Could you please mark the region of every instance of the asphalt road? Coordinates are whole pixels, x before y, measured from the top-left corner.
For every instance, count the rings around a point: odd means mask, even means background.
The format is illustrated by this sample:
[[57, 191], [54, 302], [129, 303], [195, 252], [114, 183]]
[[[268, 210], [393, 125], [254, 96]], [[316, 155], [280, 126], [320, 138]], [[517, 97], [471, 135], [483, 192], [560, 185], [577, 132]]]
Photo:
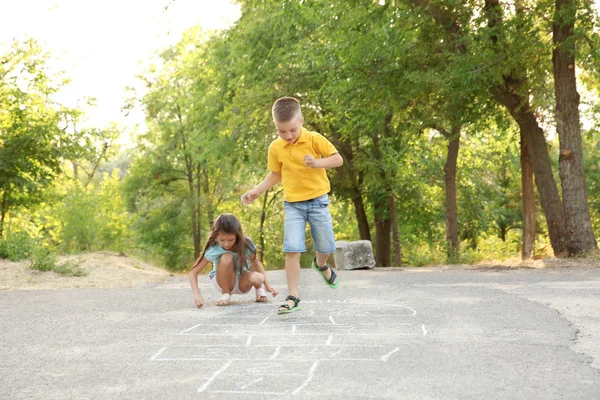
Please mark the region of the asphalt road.
[[270, 272], [271, 281], [281, 290], [280, 297], [265, 304], [253, 303], [253, 296], [234, 296], [230, 307], [214, 306], [217, 296], [203, 275], [200, 283], [208, 305], [195, 310], [186, 278], [176, 278], [163, 284], [129, 289], [81, 289], [0, 292], [0, 399], [268, 399], [277, 398], [322, 399], [600, 399], [600, 270], [588, 268], [531, 270], [453, 270], [405, 268], [352, 271], [340, 271], [341, 287], [330, 290], [313, 269], [302, 270], [301, 293], [303, 311], [281, 316], [275, 312], [285, 293], [284, 271]]

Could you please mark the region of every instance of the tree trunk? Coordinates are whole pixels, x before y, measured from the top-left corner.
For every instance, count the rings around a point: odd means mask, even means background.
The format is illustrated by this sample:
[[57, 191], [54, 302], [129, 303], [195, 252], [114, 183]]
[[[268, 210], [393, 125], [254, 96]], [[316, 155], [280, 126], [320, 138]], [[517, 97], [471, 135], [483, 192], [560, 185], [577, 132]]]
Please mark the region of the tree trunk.
[[4, 228], [5, 217], [7, 212], [7, 199], [8, 195], [6, 190], [2, 190], [2, 202], [0, 210], [0, 238], [3, 237], [4, 232], [3, 228]]
[[265, 235], [264, 228], [266, 220], [266, 214], [268, 206], [268, 194], [270, 190], [268, 190], [264, 193], [263, 198], [260, 218], [259, 231], [259, 248], [258, 253], [259, 259], [263, 259], [265, 244]]
[[533, 255], [535, 240], [535, 199], [533, 173], [529, 156], [529, 151], [523, 135], [521, 132], [520, 139], [520, 145], [521, 153], [520, 157], [521, 169], [522, 197], [522, 212], [523, 216], [522, 239], [522, 260], [530, 259]]
[[447, 253], [449, 260], [452, 260], [458, 253], [459, 248], [458, 231], [457, 202], [457, 189], [456, 185], [457, 165], [457, 160], [459, 152], [460, 140], [460, 127], [453, 126], [450, 133], [442, 131], [443, 135], [449, 140], [447, 148], [447, 159], [444, 167], [445, 185], [445, 199], [446, 221], [446, 231]]
[[382, 267], [386, 267], [390, 266], [390, 236], [391, 226], [390, 219], [386, 212], [382, 212], [383, 210], [375, 211], [375, 242], [375, 257], [376, 265]]
[[354, 168], [354, 156], [352, 146], [347, 143], [342, 142], [338, 140], [336, 147], [339, 150], [345, 161], [341, 169], [342, 173], [346, 175], [351, 186], [346, 189], [350, 191], [350, 197], [355, 209], [355, 213], [359, 231], [359, 236], [361, 240], [367, 240], [371, 241], [371, 237], [369, 223], [364, 203], [360, 189], [363, 183], [362, 173], [361, 173]]
[[196, 196], [194, 197], [192, 214], [193, 222], [192, 220], [193, 230], [193, 240], [195, 259], [199, 257], [201, 252], [203, 249], [201, 242], [202, 241], [201, 234], [201, 229], [202, 225], [201, 220], [201, 197], [202, 195], [200, 187], [200, 179], [199, 168], [196, 168], [196, 183], [195, 188], [196, 192]]
[[548, 227], [549, 238], [556, 257], [564, 257], [568, 255], [566, 228], [562, 204], [552, 169], [546, 140], [543, 131], [539, 126], [537, 119], [530, 107], [528, 101], [518, 94], [516, 88], [522, 85], [520, 81], [506, 77], [504, 86], [496, 87], [493, 92], [497, 100], [506, 107], [519, 126], [524, 137], [528, 154], [535, 177], [535, 181]]
[[555, 47], [552, 56], [556, 105], [555, 115], [557, 126], [557, 131], [560, 143], [559, 170], [562, 187], [564, 213], [568, 238], [568, 249], [569, 255], [580, 255], [597, 249], [597, 244], [592, 227], [589, 210], [583, 165], [583, 151], [581, 139], [579, 110], [580, 98], [577, 91], [575, 67], [575, 41], [573, 37], [574, 24], [576, 19], [577, 6], [575, 0], [556, 0], [555, 16], [553, 30], [553, 39]]
[[392, 232], [393, 254], [392, 265], [397, 267], [402, 264], [401, 259], [401, 246], [400, 237], [396, 207], [395, 199], [391, 190], [388, 194], [388, 206], [390, 214], [390, 223]]
[[354, 204], [355, 213], [358, 225], [359, 233], [360, 240], [367, 240], [371, 241], [371, 237], [369, 223], [361, 193], [358, 189], [355, 189], [352, 198], [353, 206]]

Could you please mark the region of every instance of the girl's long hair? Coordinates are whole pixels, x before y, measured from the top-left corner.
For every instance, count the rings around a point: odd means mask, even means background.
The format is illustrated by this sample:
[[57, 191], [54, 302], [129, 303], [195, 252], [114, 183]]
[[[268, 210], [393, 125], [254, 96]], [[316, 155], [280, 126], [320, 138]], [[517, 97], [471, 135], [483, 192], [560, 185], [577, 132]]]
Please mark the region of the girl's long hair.
[[[237, 254], [237, 261], [235, 267], [237, 271], [242, 272], [245, 265], [247, 264], [248, 258], [246, 250], [250, 247], [250, 243], [246, 239], [243, 233], [241, 223], [233, 214], [225, 213], [218, 216], [214, 221], [211, 227], [211, 230], [203, 251], [198, 260], [202, 260], [208, 248], [216, 244], [217, 244], [217, 237], [219, 233], [232, 234], [236, 235], [236, 241], [231, 251]], [[250, 250], [255, 251], [255, 249]]]

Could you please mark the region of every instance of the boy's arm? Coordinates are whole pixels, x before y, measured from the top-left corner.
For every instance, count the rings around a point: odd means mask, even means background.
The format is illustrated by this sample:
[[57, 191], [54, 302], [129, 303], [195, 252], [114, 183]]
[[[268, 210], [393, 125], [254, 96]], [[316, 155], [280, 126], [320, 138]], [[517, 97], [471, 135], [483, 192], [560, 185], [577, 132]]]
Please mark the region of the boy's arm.
[[245, 193], [242, 197], [242, 202], [244, 205], [253, 203], [261, 194], [265, 192], [271, 188], [276, 184], [281, 181], [281, 172], [270, 172], [261, 183], [249, 191]]
[[193, 266], [188, 275], [191, 287], [194, 295], [195, 303], [198, 308], [203, 306], [204, 301], [200, 293], [200, 289], [199, 288], [197, 278], [198, 280], [198, 274], [211, 262], [205, 258], [201, 258], [203, 259], [197, 261]]
[[256, 254], [253, 254], [251, 260], [252, 266], [254, 270], [255, 271], [261, 273], [264, 277], [264, 282], [265, 288], [268, 292], [272, 293], [273, 297], [275, 297], [279, 294], [277, 290], [271, 286], [267, 278], [266, 269], [265, 271], [264, 267]]
[[343, 159], [339, 153], [336, 153], [328, 157], [317, 159], [310, 155], [306, 155], [304, 158], [304, 162], [307, 167], [316, 168], [335, 168], [341, 166], [343, 163]]

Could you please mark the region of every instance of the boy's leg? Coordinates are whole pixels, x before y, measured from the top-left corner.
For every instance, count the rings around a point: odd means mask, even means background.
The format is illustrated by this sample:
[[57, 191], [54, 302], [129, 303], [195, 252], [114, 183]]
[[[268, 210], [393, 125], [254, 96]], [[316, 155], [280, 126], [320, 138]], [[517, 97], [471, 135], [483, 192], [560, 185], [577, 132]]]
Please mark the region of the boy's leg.
[[[226, 295], [226, 294], [230, 296], [235, 286], [236, 278], [233, 255], [228, 253], [224, 253], [219, 259], [215, 278], [218, 284], [222, 291], [222, 295]], [[224, 296], [216, 302], [217, 305], [227, 305], [229, 302], [229, 298], [225, 299], [225, 296]]]
[[[326, 265], [327, 261], [328, 258], [330, 254], [327, 254], [321, 253], [317, 251], [316, 254], [316, 260], [317, 266], [322, 268]], [[325, 278], [330, 279], [332, 271], [329, 267], [327, 270], [323, 271], [323, 276], [324, 274]]]
[[[297, 298], [299, 297], [299, 290], [300, 268], [300, 257], [301, 253], [287, 252], [285, 259], [285, 267], [286, 277], [288, 289], [288, 294]], [[291, 300], [286, 300], [286, 303], [292, 307], [294, 306], [294, 302]]]
[[[284, 236], [283, 251], [285, 254], [285, 264], [286, 278], [288, 289], [288, 295], [299, 299], [300, 260], [300, 254], [306, 251], [305, 244], [305, 233], [307, 218], [308, 202], [303, 201], [298, 203], [290, 202], [284, 202], [285, 219], [284, 224]], [[292, 307], [296, 306], [293, 300], [286, 300], [286, 304]]]
[[[308, 220], [311, 230], [311, 234], [316, 251], [316, 265], [321, 268], [325, 266], [329, 255], [335, 251], [335, 241], [331, 215], [329, 209], [329, 204], [328, 195], [324, 195], [313, 200], [309, 209], [308, 216]], [[329, 280], [332, 274], [332, 270], [328, 267], [325, 271], [321, 271], [325, 278]]]

